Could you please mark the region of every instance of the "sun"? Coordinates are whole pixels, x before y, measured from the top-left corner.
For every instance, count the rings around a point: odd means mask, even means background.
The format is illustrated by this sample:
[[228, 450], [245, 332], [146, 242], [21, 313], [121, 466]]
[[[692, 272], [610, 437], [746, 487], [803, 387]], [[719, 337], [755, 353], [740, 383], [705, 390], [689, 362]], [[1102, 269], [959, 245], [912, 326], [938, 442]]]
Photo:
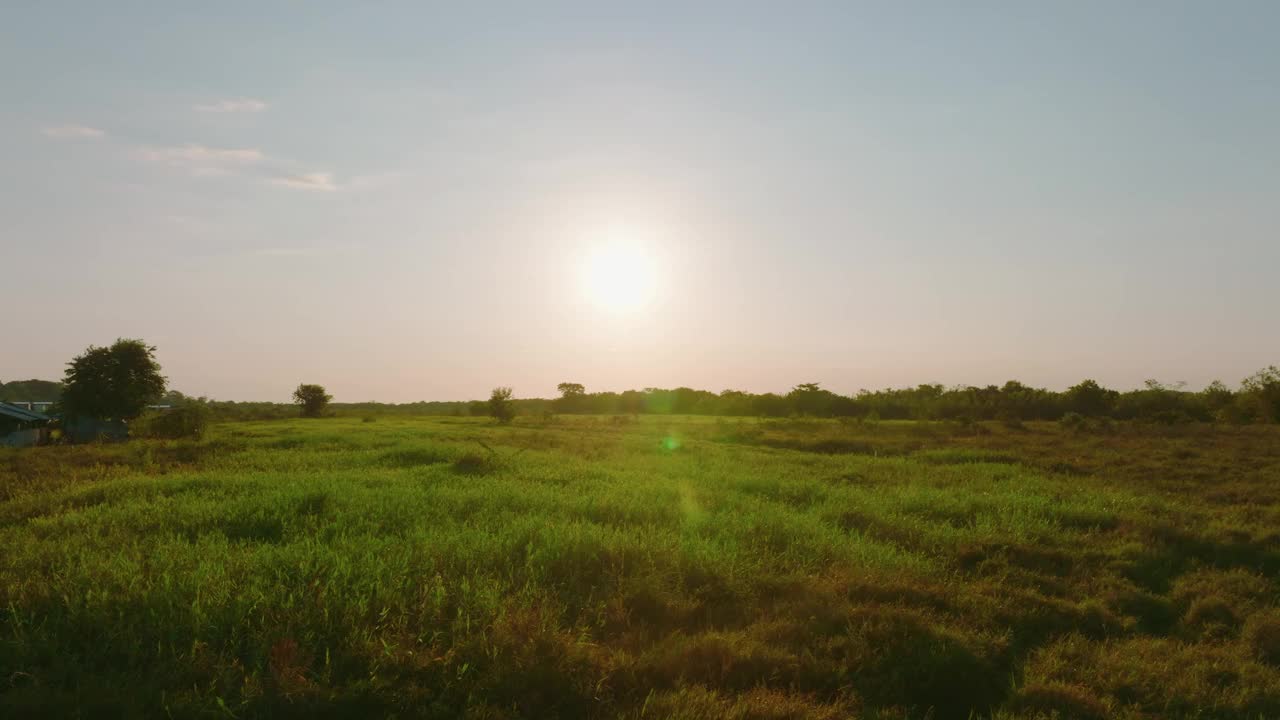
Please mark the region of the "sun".
[[614, 312], [629, 312], [643, 308], [652, 301], [656, 288], [656, 271], [652, 255], [642, 244], [623, 238], [612, 238], [600, 244], [588, 253], [584, 267], [584, 282], [586, 293], [592, 302], [601, 308]]

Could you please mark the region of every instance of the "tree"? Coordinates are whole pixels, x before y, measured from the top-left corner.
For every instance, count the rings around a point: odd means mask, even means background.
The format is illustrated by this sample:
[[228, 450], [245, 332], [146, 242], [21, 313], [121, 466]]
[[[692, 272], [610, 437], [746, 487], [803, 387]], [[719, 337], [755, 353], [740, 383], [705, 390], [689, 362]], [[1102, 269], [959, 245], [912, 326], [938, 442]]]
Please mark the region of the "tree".
[[303, 417], [320, 417], [332, 398], [320, 384], [300, 384], [293, 392], [293, 402], [301, 406], [301, 413]]
[[1117, 395], [1116, 391], [1104, 388], [1092, 379], [1087, 379], [1065, 391], [1066, 410], [1088, 417], [1093, 416], [1110, 415]]
[[792, 410], [798, 414], [816, 416], [825, 416], [831, 413], [832, 400], [836, 397], [833, 393], [821, 388], [819, 382], [798, 384], [789, 392], [786, 398], [792, 405]]
[[1221, 380], [1213, 380], [1200, 394], [1203, 402], [1208, 412], [1215, 416], [1221, 411], [1233, 403], [1236, 395]]
[[584, 385], [577, 383], [562, 382], [556, 387], [562, 396], [555, 402], [558, 412], [577, 412], [583, 409], [585, 398], [585, 389]]
[[11, 381], [7, 383], [0, 382], [0, 401], [44, 401], [55, 402], [60, 399], [63, 388], [60, 382], [33, 379], [24, 381]]
[[1280, 422], [1280, 367], [1270, 366], [1242, 380], [1240, 399], [1255, 419], [1264, 422]]
[[508, 387], [498, 387], [493, 389], [488, 404], [489, 414], [500, 423], [505, 424], [511, 422], [514, 416], [514, 409], [512, 403], [512, 389]]
[[149, 404], [154, 404], [165, 392], [166, 380], [154, 355], [156, 349], [137, 339], [119, 339], [109, 347], [90, 347], [67, 365], [61, 402], [67, 417], [83, 416], [102, 419], [125, 420], [139, 417]]
[[579, 383], [572, 383], [565, 382], [558, 384], [557, 389], [562, 395], [562, 397], [579, 396], [583, 395], [585, 392], [585, 386]]

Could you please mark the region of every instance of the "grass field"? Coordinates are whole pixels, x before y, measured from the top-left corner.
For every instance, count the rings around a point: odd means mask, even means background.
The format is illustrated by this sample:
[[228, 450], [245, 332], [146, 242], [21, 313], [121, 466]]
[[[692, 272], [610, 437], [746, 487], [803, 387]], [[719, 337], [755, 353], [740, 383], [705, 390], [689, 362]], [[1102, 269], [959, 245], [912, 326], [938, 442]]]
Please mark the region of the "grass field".
[[575, 417], [502, 426], [466, 418], [334, 419], [221, 424], [201, 442], [134, 441], [123, 445], [36, 448], [0, 454], [0, 716], [638, 718], [1265, 718], [1280, 718], [1280, 427], [1129, 427], [1073, 434], [1050, 424], [1025, 426], [649, 418]]

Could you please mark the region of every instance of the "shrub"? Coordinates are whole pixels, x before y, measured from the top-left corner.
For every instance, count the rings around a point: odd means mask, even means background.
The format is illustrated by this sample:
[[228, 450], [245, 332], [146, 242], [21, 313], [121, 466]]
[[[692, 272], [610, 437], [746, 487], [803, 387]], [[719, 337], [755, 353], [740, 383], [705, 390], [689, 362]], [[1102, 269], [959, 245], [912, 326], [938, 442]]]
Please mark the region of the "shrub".
[[973, 417], [966, 415], [960, 415], [955, 418], [947, 425], [952, 435], [961, 436], [978, 436], [990, 434], [989, 430], [977, 422]]
[[1072, 432], [1079, 432], [1083, 431], [1087, 423], [1086, 417], [1076, 412], [1066, 412], [1059, 421], [1059, 424], [1062, 428]]
[[1254, 421], [1254, 416], [1251, 408], [1249, 408], [1243, 403], [1233, 403], [1218, 410], [1214, 416], [1216, 422], [1227, 424], [1242, 425], [1250, 423]]
[[199, 439], [204, 436], [211, 421], [211, 410], [202, 402], [192, 402], [181, 406], [143, 416], [131, 424], [131, 434], [140, 437], [160, 439]]
[[1280, 368], [1270, 366], [1243, 380], [1238, 399], [1246, 408], [1248, 412], [1260, 422], [1280, 422]]

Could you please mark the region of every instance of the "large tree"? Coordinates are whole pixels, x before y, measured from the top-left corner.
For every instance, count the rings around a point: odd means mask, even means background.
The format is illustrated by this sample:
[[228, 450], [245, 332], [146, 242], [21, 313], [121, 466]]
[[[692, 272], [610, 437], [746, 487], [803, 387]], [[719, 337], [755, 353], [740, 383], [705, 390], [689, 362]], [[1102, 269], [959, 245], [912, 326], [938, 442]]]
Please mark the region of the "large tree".
[[300, 384], [295, 390], [293, 394], [294, 403], [301, 406], [301, 412], [304, 417], [321, 417], [332, 396], [328, 395], [324, 387], [317, 384]]
[[579, 383], [562, 382], [558, 384], [557, 389], [564, 397], [577, 396], [583, 395], [585, 392], [585, 386]]
[[488, 404], [489, 414], [500, 423], [505, 424], [511, 422], [515, 415], [512, 403], [513, 390], [509, 387], [498, 387], [493, 389]]
[[157, 402], [166, 390], [166, 380], [154, 355], [157, 349], [138, 339], [119, 339], [109, 347], [90, 347], [67, 365], [61, 401], [64, 411], [68, 417], [84, 416], [105, 419], [132, 419], [141, 414], [149, 404]]
[[585, 393], [585, 386], [579, 383], [563, 382], [558, 384], [557, 388], [562, 396], [555, 401], [554, 406], [560, 412], [572, 413], [581, 411], [584, 407]]

